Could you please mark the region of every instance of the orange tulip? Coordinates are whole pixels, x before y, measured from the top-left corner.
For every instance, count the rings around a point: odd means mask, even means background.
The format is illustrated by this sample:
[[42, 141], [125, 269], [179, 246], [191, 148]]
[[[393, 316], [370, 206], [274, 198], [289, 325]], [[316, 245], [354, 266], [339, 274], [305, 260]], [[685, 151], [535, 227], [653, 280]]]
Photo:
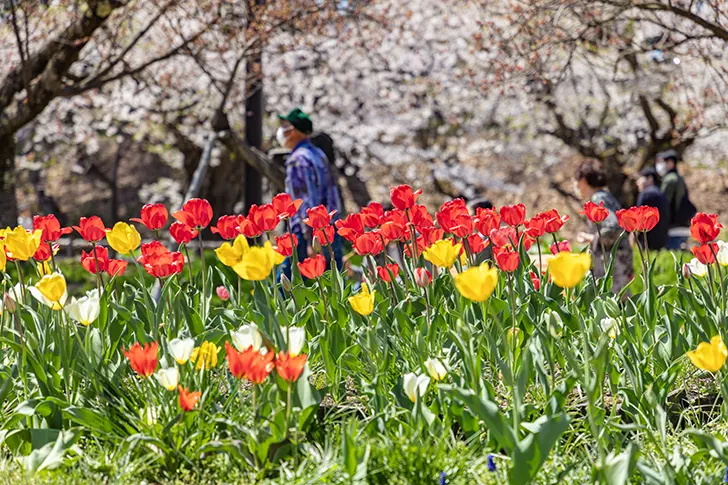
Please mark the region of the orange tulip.
[[304, 277], [311, 279], [317, 278], [323, 274], [326, 268], [326, 259], [323, 255], [319, 254], [318, 255], [308, 258], [303, 261], [298, 263], [299, 270]]
[[33, 230], [43, 230], [41, 240], [44, 242], [55, 242], [63, 235], [71, 234], [72, 230], [70, 227], [61, 228], [60, 224], [55, 215], [52, 214], [44, 216], [33, 216]]
[[278, 218], [282, 220], [293, 217], [295, 215], [302, 203], [301, 199], [292, 200], [291, 196], [286, 193], [282, 193], [275, 196], [272, 201], [272, 204], [277, 213]]
[[151, 243], [143, 244], [141, 248], [142, 255], [138, 260], [147, 272], [147, 273], [156, 278], [164, 278], [172, 275], [182, 273], [184, 266], [184, 258], [180, 252], [171, 252], [158, 241], [152, 241]]
[[605, 208], [603, 201], [598, 205], [591, 201], [585, 203], [583, 210], [583, 214], [586, 215], [587, 219], [593, 223], [601, 223], [608, 217], [609, 213], [608, 209]]
[[196, 406], [202, 394], [198, 391], [194, 392], [189, 392], [188, 389], [184, 388], [180, 385], [178, 385], [178, 392], [179, 390], [178, 401], [180, 406], [183, 411], [188, 412], [193, 410]]
[[294, 234], [287, 233], [279, 237], [278, 235], [275, 239], [276, 245], [275, 250], [280, 254], [287, 257], [292, 255], [294, 247], [297, 247], [298, 243], [298, 237]]
[[137, 342], [128, 350], [122, 350], [123, 354], [127, 357], [133, 370], [138, 374], [145, 378], [151, 376], [154, 372], [158, 363], [158, 345], [156, 342], [148, 343], [143, 347]]
[[307, 358], [307, 354], [301, 354], [297, 356], [293, 357], [288, 353], [280, 352], [276, 360], [275, 367], [278, 374], [282, 379], [289, 383], [292, 383], [298, 380], [304, 369]]

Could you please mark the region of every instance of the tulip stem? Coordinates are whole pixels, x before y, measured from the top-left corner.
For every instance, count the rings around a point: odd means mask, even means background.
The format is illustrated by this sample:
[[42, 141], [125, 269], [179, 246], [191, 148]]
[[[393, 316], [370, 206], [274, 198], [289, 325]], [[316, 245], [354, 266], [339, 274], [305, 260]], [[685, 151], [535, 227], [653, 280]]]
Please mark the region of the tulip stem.
[[707, 243], [710, 249], [714, 259], [718, 274], [718, 279], [719, 287], [721, 294], [721, 306], [720, 304], [721, 312], [721, 321], [724, 316], [725, 310], [725, 292], [723, 284], [723, 278], [722, 271], [720, 267], [720, 263], [718, 261], [717, 255], [712, 243]]
[[99, 262], [97, 252], [97, 245], [93, 243], [93, 248], [92, 248], [94, 256], [95, 264], [95, 270], [97, 282], [97, 286], [99, 293], [100, 295], [102, 291], [101, 271], [101, 267], [100, 269]]
[[285, 418], [286, 428], [286, 432], [285, 434], [288, 438], [290, 427], [290, 417], [292, 405], [292, 383], [289, 381], [287, 390], [286, 413]]
[[193, 278], [192, 271], [191, 267], [192, 263], [190, 258], [188, 249], [186, 244], [183, 244], [182, 247], [188, 262], [187, 268], [188, 267], [189, 280], [189, 284], [192, 285], [193, 283]]
[[604, 275], [606, 276], [607, 271], [608, 267], [607, 262], [607, 255], [601, 234], [600, 225], [599, 223], [595, 223], [597, 229], [597, 233], [602, 254], [602, 259], [604, 270]]
[[205, 260], [203, 243], [201, 229], [198, 233], [198, 240], [200, 251], [201, 260], [202, 268], [202, 296], [200, 301], [201, 311], [201, 316], [204, 320], [205, 316], [205, 304], [204, 304], [206, 297], [206, 265]]
[[515, 297], [513, 283], [513, 273], [508, 273], [508, 278], [509, 292], [511, 307], [512, 321], [511, 338], [512, 342], [511, 347], [511, 378], [513, 401], [513, 428], [517, 440], [519, 436], [520, 418], [519, 414], [520, 400], [516, 382], [516, 353], [517, 345], [516, 322], [516, 312]]
[[19, 260], [15, 260], [16, 267], [18, 271], [18, 275], [21, 287], [21, 297], [23, 305], [27, 304], [26, 298], [25, 295], [25, 283], [23, 274], [22, 269], [20, 265]]

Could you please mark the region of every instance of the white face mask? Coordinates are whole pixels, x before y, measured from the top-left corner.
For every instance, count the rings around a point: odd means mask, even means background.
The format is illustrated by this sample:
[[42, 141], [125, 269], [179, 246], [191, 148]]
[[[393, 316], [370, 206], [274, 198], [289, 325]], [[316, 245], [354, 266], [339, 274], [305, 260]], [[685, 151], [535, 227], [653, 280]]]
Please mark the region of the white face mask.
[[667, 173], [667, 169], [666, 162], [662, 161], [656, 162], [655, 169], [660, 176], [663, 176]]
[[281, 147], [285, 147], [287, 139], [286, 134], [289, 130], [285, 129], [281, 126], [277, 128], [276, 135], [276, 139], [278, 143]]

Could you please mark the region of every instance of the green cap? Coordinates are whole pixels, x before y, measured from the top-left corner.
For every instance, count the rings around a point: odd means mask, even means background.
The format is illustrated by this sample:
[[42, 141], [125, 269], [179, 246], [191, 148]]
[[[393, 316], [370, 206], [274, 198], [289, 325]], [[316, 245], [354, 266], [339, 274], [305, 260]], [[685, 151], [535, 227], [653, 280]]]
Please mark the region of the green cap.
[[313, 123], [311, 119], [307, 114], [297, 107], [284, 116], [282, 115], [278, 115], [278, 119], [287, 121], [295, 128], [299, 131], [305, 134], [309, 134], [313, 132]]

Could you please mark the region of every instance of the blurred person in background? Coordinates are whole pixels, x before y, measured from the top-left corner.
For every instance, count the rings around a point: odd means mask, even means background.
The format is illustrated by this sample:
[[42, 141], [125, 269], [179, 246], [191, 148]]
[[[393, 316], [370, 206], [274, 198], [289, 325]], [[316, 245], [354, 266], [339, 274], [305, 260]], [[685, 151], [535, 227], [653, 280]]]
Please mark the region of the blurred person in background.
[[[658, 209], [660, 217], [658, 224], [650, 231], [646, 234], [647, 246], [650, 250], [659, 250], [665, 248], [668, 240], [668, 228], [670, 217], [670, 212], [667, 199], [663, 193], [659, 190], [660, 178], [656, 170], [650, 166], [640, 171], [637, 181], [639, 192], [636, 205], [654, 207]], [[645, 244], [643, 239], [640, 243]]]
[[698, 212], [690, 200], [687, 186], [683, 178], [678, 171], [678, 156], [676, 151], [671, 149], [657, 155], [655, 169], [662, 178], [660, 189], [667, 201], [670, 214], [668, 226], [668, 240], [666, 244], [667, 249], [686, 249], [689, 232], [690, 219]]
[[[592, 267], [594, 275], [598, 278], [604, 276], [605, 258], [609, 264], [609, 256], [617, 243], [622, 232], [615, 213], [621, 209], [621, 205], [606, 187], [607, 182], [606, 175], [601, 164], [597, 160], [587, 159], [580, 164], [574, 176], [574, 188], [577, 195], [585, 201], [590, 201], [598, 205], [602, 203], [609, 213], [606, 219], [597, 226], [593, 224], [591, 232], [581, 233], [577, 236], [578, 243], [590, 243], [592, 255]], [[632, 249], [628, 238], [623, 237], [616, 250], [613, 265], [613, 281], [612, 292], [617, 293], [634, 278]], [[602, 254], [602, 246], [607, 254]]]

